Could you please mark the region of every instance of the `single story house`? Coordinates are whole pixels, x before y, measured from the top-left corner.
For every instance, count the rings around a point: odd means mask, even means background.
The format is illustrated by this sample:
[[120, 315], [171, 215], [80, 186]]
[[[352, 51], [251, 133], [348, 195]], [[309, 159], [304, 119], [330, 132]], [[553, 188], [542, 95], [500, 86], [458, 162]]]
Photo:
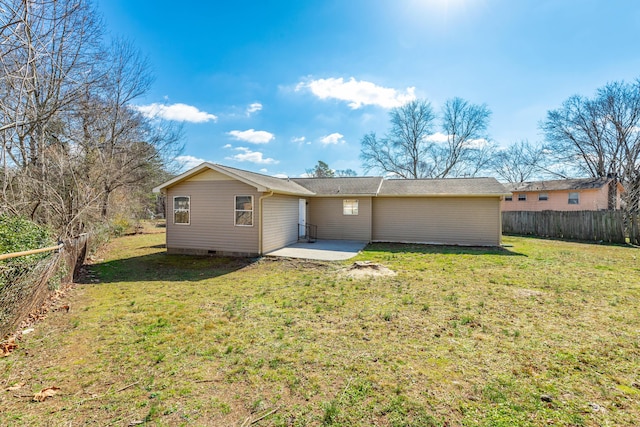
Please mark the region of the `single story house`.
[[318, 239], [358, 240], [372, 242], [401, 242], [480, 246], [498, 246], [501, 242], [501, 198], [509, 194], [495, 178], [430, 179], [406, 180], [376, 177], [310, 178], [279, 178], [212, 163], [204, 163], [156, 187], [153, 191], [165, 194], [167, 202], [167, 251], [171, 253], [207, 254], [252, 256], [268, 253], [296, 242], [310, 224], [314, 224]]
[[513, 194], [504, 198], [502, 205], [502, 211], [536, 211], [551, 210], [560, 211], [603, 210], [620, 209], [621, 195], [623, 187], [619, 182], [610, 178], [585, 178], [581, 179], [570, 179], [526, 182], [505, 184], [505, 187]]

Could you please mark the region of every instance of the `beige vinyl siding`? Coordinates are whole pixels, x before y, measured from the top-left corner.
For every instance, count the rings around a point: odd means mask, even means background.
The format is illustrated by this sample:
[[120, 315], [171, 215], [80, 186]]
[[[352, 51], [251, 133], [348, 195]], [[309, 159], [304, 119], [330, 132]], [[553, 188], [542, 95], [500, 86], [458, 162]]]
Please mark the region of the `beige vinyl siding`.
[[[317, 238], [322, 239], [355, 240], [371, 241], [371, 197], [360, 197], [346, 196], [337, 198], [331, 197], [327, 197], [309, 198], [308, 213], [307, 223], [312, 224], [317, 226]], [[343, 215], [343, 199], [358, 200], [358, 215]]]
[[373, 241], [404, 242], [466, 245], [495, 246], [500, 244], [501, 235], [500, 212], [500, 201], [499, 197], [489, 198], [420, 197], [410, 198], [374, 198], [373, 205]]
[[[258, 201], [260, 195], [255, 188], [241, 182], [233, 180], [196, 180], [179, 183], [168, 189], [167, 200], [172, 202], [174, 196], [190, 196], [190, 225], [173, 224], [173, 206], [169, 204], [170, 209], [168, 213], [167, 224], [167, 250], [177, 252], [186, 249], [195, 250], [199, 252], [253, 254], [258, 254], [258, 222], [259, 218]], [[254, 210], [253, 227], [238, 227], [234, 226], [235, 204], [235, 195], [253, 195]]]
[[275, 195], [263, 199], [263, 253], [279, 249], [290, 244], [297, 242], [298, 234], [299, 198], [295, 197], [279, 195]]

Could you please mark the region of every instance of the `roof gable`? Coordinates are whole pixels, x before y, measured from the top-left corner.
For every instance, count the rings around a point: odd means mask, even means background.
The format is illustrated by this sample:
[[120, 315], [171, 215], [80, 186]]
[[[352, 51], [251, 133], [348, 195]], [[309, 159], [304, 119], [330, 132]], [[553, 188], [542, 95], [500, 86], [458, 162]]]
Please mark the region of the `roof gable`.
[[218, 172], [230, 178], [240, 181], [257, 189], [257, 191], [264, 192], [272, 191], [276, 193], [296, 195], [313, 195], [312, 192], [290, 180], [269, 176], [248, 171], [206, 162], [154, 188], [153, 192], [161, 192], [166, 189], [181, 182], [184, 182], [208, 169]]

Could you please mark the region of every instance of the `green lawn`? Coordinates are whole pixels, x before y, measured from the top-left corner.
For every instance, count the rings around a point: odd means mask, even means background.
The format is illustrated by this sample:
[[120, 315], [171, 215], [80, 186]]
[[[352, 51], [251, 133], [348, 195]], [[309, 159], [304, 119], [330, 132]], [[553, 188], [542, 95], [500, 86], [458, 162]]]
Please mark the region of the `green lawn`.
[[[20, 342], [12, 356], [0, 359], [0, 425], [105, 425], [302, 426], [306, 425], [377, 426], [611, 426], [638, 425], [640, 413], [640, 249], [506, 236], [504, 251], [408, 245], [370, 245], [357, 259], [378, 262], [399, 273], [392, 277], [355, 280], [343, 275], [350, 262], [328, 263], [276, 259], [246, 260], [165, 255], [162, 233], [126, 237], [112, 241], [103, 259], [91, 267], [98, 283], [79, 284], [62, 304], [69, 304], [70, 312], [55, 311]], [[29, 396], [50, 386], [61, 387], [58, 394], [43, 402], [33, 402]], [[21, 389], [4, 391], [16, 383], [25, 383]]]

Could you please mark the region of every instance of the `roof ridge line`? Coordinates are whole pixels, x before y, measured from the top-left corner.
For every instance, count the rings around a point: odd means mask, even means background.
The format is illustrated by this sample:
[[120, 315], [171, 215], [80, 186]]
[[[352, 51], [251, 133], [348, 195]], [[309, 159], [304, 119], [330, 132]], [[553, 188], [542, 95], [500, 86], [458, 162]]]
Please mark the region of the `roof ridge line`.
[[380, 181], [377, 189], [375, 193], [375, 197], [378, 197], [379, 194], [383, 184], [385, 180], [384, 181], [384, 177], [380, 177]]

